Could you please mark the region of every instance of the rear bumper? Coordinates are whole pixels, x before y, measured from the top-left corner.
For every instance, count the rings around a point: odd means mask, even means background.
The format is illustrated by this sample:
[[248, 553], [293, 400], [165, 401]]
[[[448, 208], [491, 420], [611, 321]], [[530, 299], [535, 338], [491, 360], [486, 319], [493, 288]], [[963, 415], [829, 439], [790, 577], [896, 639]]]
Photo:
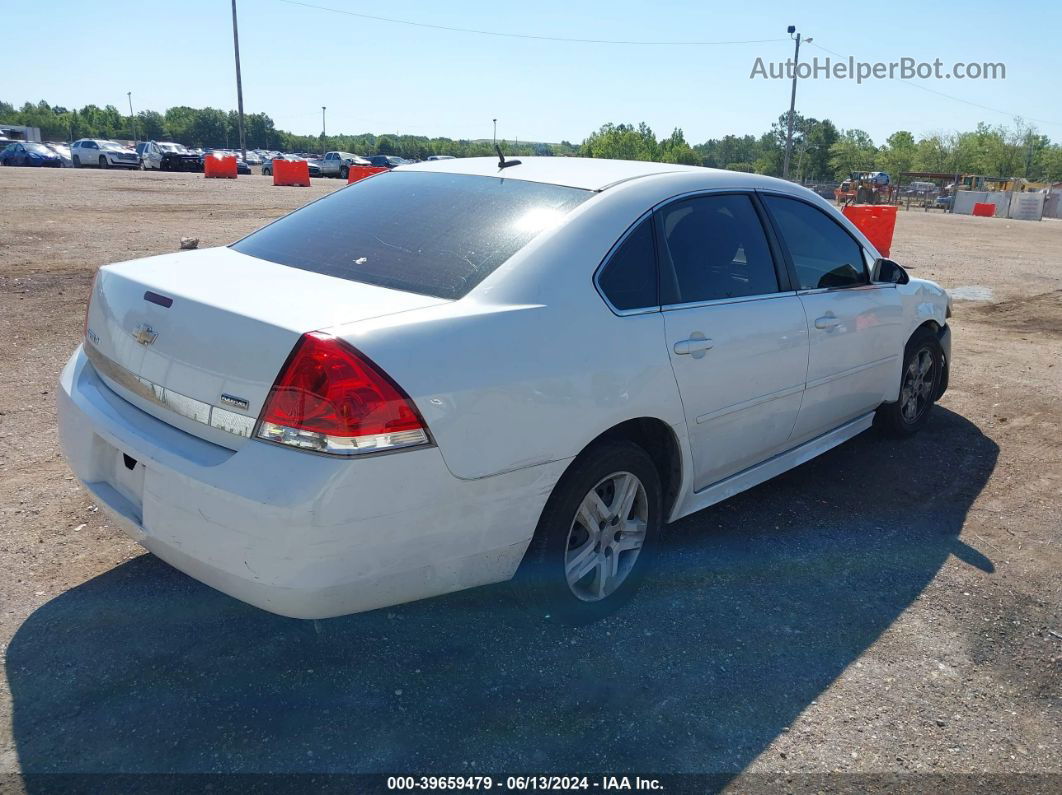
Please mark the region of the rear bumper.
[[191, 436], [146, 414], [107, 389], [79, 348], [62, 372], [58, 397], [60, 444], [72, 471], [121, 529], [159, 557], [189, 575], [236, 598], [277, 614], [302, 618], [322, 618], [372, 609], [511, 578], [520, 563], [546, 500], [567, 462], [559, 462], [469, 482], [452, 476], [436, 447], [356, 460], [337, 460], [251, 440], [235, 452]]

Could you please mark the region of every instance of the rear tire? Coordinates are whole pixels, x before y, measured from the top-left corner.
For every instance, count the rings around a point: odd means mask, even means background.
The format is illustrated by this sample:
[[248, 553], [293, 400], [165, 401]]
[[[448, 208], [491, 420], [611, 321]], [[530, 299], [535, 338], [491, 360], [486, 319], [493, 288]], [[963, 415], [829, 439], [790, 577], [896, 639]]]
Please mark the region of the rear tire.
[[580, 455], [556, 485], [542, 513], [536, 531], [514, 583], [518, 598], [529, 610], [540, 616], [549, 616], [572, 626], [598, 621], [626, 604], [636, 593], [652, 563], [663, 522], [663, 498], [660, 477], [649, 454], [631, 441], [616, 440], [597, 443]]
[[877, 425], [886, 434], [901, 438], [911, 436], [924, 426], [939, 395], [944, 365], [943, 350], [935, 333], [927, 327], [922, 327], [915, 332], [905, 347], [898, 401], [884, 404], [878, 408], [875, 419]]

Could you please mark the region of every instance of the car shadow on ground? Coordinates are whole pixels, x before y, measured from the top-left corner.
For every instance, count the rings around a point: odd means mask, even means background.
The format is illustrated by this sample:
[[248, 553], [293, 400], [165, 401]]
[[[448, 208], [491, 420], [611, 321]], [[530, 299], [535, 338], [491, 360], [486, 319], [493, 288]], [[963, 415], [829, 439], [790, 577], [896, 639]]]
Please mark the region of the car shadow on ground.
[[995, 467], [998, 447], [965, 418], [939, 407], [927, 429], [913, 440], [891, 441], [870, 432], [788, 474], [672, 526], [653, 579], [626, 609], [604, 622], [572, 630], [525, 615], [499, 586], [315, 624], [271, 616], [210, 590], [145, 554], [51, 600], [25, 620], [6, 652], [17, 754], [23, 772], [340, 772], [529, 773], [704, 772], [734, 774], [743, 769], [913, 602], [951, 554], [988, 573], [992, 563], [958, 538], [967, 511]]

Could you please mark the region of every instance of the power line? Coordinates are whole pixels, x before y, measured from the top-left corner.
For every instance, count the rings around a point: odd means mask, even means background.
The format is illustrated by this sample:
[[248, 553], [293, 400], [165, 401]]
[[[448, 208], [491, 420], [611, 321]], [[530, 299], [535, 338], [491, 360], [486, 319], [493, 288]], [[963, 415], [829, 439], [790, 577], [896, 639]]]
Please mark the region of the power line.
[[[1056, 126], [1062, 126], [1062, 122], [1035, 118], [977, 103], [928, 87], [907, 78], [899, 77], [900, 81], [908, 85], [933, 94], [974, 107], [1014, 118], [1019, 117], [1029, 121]], [[846, 59], [850, 57], [824, 47], [820, 44], [814, 42], [810, 45], [840, 58]]]
[[498, 37], [569, 43], [611, 45], [650, 46], [680, 46], [687, 47], [756, 44], [787, 41], [781, 38], [751, 40], [713, 41], [668, 41], [596, 39], [537, 35], [457, 27], [372, 15], [318, 5], [297, 0], [276, 0], [285, 4], [334, 13], [381, 22], [459, 33], [463, 33]]

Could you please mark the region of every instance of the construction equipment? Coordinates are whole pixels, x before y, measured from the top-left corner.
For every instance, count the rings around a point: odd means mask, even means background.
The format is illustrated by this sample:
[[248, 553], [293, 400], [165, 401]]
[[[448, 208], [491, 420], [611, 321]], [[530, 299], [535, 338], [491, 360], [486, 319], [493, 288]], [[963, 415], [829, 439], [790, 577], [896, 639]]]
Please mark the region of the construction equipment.
[[845, 206], [849, 204], [888, 204], [892, 203], [895, 191], [888, 173], [880, 171], [853, 171], [841, 184], [835, 191], [835, 197], [839, 205]]

